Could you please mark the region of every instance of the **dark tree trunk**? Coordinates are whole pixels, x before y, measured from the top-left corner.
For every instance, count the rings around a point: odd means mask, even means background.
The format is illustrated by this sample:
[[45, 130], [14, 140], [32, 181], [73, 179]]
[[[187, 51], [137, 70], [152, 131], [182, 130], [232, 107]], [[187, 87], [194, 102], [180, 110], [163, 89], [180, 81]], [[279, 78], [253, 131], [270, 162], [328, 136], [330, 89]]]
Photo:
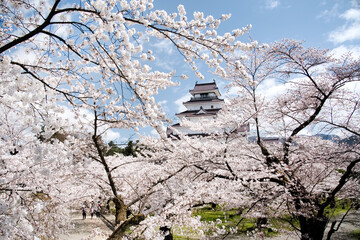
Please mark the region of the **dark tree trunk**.
[[338, 230], [335, 230], [336, 221], [332, 222], [332, 223], [326, 239], [329, 240], [331, 239], [332, 234], [336, 232]]
[[164, 240], [173, 240], [173, 236], [171, 232], [171, 228], [170, 228], [166, 226], [162, 226], [164, 227], [160, 227], [160, 231], [166, 236], [164, 236]]
[[257, 223], [255, 224], [257, 224], [257, 228], [259, 229], [263, 229], [265, 225], [266, 225], [268, 221], [267, 222], [267, 218], [262, 217], [257, 219]]
[[136, 215], [128, 219], [121, 224], [111, 235], [108, 239], [109, 240], [119, 240], [123, 238], [127, 229], [132, 226], [135, 225], [137, 225], [146, 218], [145, 217], [143, 214], [139, 214], [141, 215]]
[[320, 218], [308, 218], [300, 216], [299, 219], [301, 234], [301, 240], [322, 240], [324, 235], [325, 229], [326, 229], [327, 219], [326, 217]]
[[127, 218], [127, 208], [123, 201], [122, 200], [118, 198], [114, 198], [113, 201], [115, 205], [115, 223], [116, 225], [120, 224], [121, 221], [125, 221]]

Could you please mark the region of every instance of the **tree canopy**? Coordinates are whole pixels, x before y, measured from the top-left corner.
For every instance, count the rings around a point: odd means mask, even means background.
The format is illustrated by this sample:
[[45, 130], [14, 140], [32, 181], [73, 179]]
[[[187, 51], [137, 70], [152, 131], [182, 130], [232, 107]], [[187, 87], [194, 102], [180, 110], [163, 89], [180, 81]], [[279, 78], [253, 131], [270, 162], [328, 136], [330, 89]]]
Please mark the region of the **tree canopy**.
[[[359, 92], [353, 88], [353, 83], [359, 81], [360, 68], [359, 59], [353, 59], [350, 54], [336, 60], [327, 50], [304, 47], [301, 41], [286, 40], [261, 46], [255, 41], [244, 43], [237, 39], [249, 31], [249, 26], [221, 35], [216, 31], [230, 15], [222, 15], [217, 19], [197, 11], [190, 18], [181, 4], [175, 13], [155, 9], [153, 0], [101, 0], [68, 2], [63, 0], [41, 1], [0, 1], [0, 76], [0, 195], [0, 236], [5, 239], [54, 239], [70, 226], [70, 209], [95, 200], [114, 202], [116, 229], [108, 239], [162, 239], [166, 233], [158, 229], [171, 230], [178, 226], [204, 239], [210, 231], [213, 236], [225, 235], [226, 231], [213, 223], [203, 222], [190, 211], [200, 203], [215, 203], [230, 208], [241, 209], [241, 216], [261, 219], [259, 226], [266, 224], [267, 217], [282, 217], [285, 213], [300, 224], [292, 227], [301, 232], [301, 239], [321, 239], [331, 216], [325, 211], [338, 197], [358, 201], [359, 197], [359, 116]], [[182, 136], [178, 139], [166, 138], [164, 123], [169, 122], [165, 113], [155, 99], [159, 91], [178, 84], [173, 79], [174, 72], [165, 73], [149, 67], [154, 58], [150, 43], [163, 40], [169, 41], [199, 78], [204, 78], [197, 66], [200, 62], [206, 64], [214, 73], [228, 81], [228, 88], [237, 92], [214, 121], [188, 124], [203, 131], [211, 130], [207, 138]], [[120, 148], [113, 142], [105, 143], [104, 135], [113, 129], [131, 129], [135, 131], [144, 126], [150, 126], [160, 134], [158, 138], [143, 136], [136, 144], [130, 140], [125, 148]], [[270, 79], [276, 79], [281, 93], [274, 96], [263, 96], [260, 86]], [[351, 145], [322, 139], [305, 133], [339, 133]], [[248, 123], [254, 130], [255, 142], [233, 130]], [[266, 142], [265, 135], [273, 135], [282, 140], [275, 143]]]

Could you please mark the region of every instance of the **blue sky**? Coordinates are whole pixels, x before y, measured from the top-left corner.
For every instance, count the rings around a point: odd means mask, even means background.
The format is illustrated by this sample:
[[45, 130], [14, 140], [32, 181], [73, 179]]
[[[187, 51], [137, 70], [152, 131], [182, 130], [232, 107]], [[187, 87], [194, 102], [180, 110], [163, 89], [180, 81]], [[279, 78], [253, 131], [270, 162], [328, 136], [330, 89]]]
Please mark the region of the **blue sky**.
[[[182, 4], [186, 9], [188, 20], [192, 20], [194, 11], [203, 12], [205, 16], [211, 15], [215, 18], [221, 18], [222, 14], [231, 14], [231, 18], [221, 24], [217, 32], [221, 34], [252, 24], [250, 34], [253, 39], [261, 43], [269, 43], [287, 38], [305, 41], [305, 46], [309, 46], [330, 49], [338, 54], [350, 51], [360, 58], [360, 0], [154, 0], [154, 9], [163, 9], [170, 13], [178, 12], [177, 5]], [[149, 63], [154, 71], [176, 72], [173, 80], [181, 84], [176, 87], [172, 87], [160, 92], [156, 99], [161, 104], [168, 117], [176, 122], [175, 114], [185, 109], [181, 103], [190, 99], [189, 90], [193, 88], [196, 81], [200, 81], [175, 48], [167, 40], [161, 40], [157, 42], [149, 42], [144, 49], [151, 48], [156, 58], [154, 62]], [[127, 142], [129, 137], [136, 138], [131, 130], [114, 130], [107, 133], [106, 141], [113, 140], [119, 143]], [[211, 74], [210, 70], [204, 65], [197, 66], [206, 79], [201, 82], [210, 82], [215, 79], [225, 100], [226, 98], [225, 81]], [[263, 87], [265, 94], [270, 95], [276, 93], [276, 81], [269, 81]], [[20, 47], [14, 54], [20, 53], [19, 57], [24, 57], [24, 48]], [[147, 128], [140, 133], [155, 134], [151, 129]], [[181, 74], [187, 74], [189, 78], [181, 81]], [[242, 41], [247, 41], [247, 37], [243, 37]], [[36, 56], [30, 55], [26, 58], [31, 58]], [[68, 0], [64, 4], [72, 2]], [[68, 31], [65, 27], [62, 31]], [[360, 89], [360, 85], [355, 89]]]
[[[187, 13], [188, 19], [192, 19], [194, 10], [203, 12], [205, 16], [211, 15], [215, 18], [220, 18], [222, 14], [231, 13], [231, 18], [221, 24], [218, 30], [219, 33], [230, 32], [234, 29], [244, 27], [251, 23], [252, 27], [250, 33], [252, 38], [261, 43], [269, 43], [287, 38], [305, 41], [305, 46], [309, 46], [330, 49], [338, 54], [351, 50], [356, 56], [360, 56], [360, 0], [221, 0], [154, 0], [154, 9], [163, 9], [169, 12], [177, 12], [177, 6], [180, 4], [184, 5]], [[189, 98], [188, 92], [198, 80], [175, 49], [164, 41], [151, 45], [156, 59], [154, 69], [168, 72], [176, 70], [174, 81], [181, 82], [180, 86], [170, 88], [160, 93], [156, 98], [162, 105], [169, 118], [176, 120], [175, 114], [181, 110], [181, 103]], [[221, 79], [212, 75], [205, 66], [199, 66], [200, 70], [205, 77], [204, 83], [215, 79], [218, 83], [223, 96], [227, 94], [222, 88], [225, 84]], [[189, 75], [189, 79], [180, 80], [181, 73]]]

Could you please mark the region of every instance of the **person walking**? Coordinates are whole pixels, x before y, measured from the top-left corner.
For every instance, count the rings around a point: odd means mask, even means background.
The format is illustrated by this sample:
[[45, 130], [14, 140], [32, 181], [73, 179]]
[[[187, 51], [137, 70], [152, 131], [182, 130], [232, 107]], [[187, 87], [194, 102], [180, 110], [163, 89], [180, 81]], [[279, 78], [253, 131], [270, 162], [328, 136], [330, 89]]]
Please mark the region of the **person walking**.
[[101, 205], [100, 201], [98, 201], [98, 205], [96, 211], [96, 217], [100, 218], [98, 217], [100, 217], [101, 209]]
[[82, 212], [83, 220], [87, 219], [86, 218], [86, 211], [85, 207], [82, 208]]
[[93, 218], [94, 212], [94, 208], [92, 206], [90, 209], [91, 218]]

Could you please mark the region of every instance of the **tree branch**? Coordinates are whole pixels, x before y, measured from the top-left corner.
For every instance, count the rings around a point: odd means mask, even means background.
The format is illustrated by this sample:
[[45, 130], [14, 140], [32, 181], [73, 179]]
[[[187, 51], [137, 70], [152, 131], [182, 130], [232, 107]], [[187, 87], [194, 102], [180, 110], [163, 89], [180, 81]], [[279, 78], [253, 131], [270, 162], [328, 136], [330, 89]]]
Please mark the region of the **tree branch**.
[[320, 205], [320, 209], [318, 213], [319, 216], [322, 216], [325, 209], [329, 204], [335, 200], [335, 198], [336, 194], [340, 191], [350, 177], [352, 172], [352, 169], [360, 162], [360, 158], [351, 162], [347, 167], [346, 171], [342, 176], [340, 179], [338, 184], [329, 195], [326, 199], [326, 201]]
[[56, 0], [53, 5], [51, 10], [49, 14], [43, 23], [32, 31], [20, 37], [19, 37], [5, 45], [1, 47], [0, 48], [0, 54], [16, 46], [17, 45], [22, 43], [28, 40], [33, 37], [39, 33], [50, 24], [51, 20], [56, 14], [56, 9], [59, 4], [61, 0]]

